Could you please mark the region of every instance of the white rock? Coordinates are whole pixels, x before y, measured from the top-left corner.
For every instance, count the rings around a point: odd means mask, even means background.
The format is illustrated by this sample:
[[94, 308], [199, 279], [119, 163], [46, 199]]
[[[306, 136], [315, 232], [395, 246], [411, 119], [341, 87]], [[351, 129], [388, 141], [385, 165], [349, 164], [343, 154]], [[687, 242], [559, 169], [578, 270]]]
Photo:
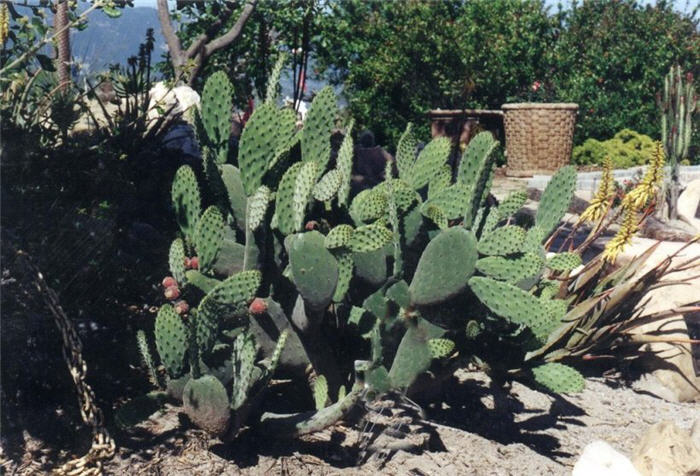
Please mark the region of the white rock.
[[698, 233], [700, 233], [700, 218], [696, 217], [700, 204], [700, 179], [697, 179], [690, 182], [685, 189], [679, 196], [677, 205], [678, 215], [679, 219], [693, 226]]
[[168, 112], [172, 108], [171, 114], [182, 114], [191, 108], [199, 105], [200, 101], [200, 97], [198, 93], [188, 86], [183, 85], [172, 88], [167, 86], [164, 82], [157, 82], [149, 92], [150, 98], [148, 116], [149, 120], [156, 119], [161, 113], [158, 111]]
[[640, 476], [640, 474], [635, 468], [629, 459], [602, 440], [598, 440], [588, 444], [585, 448], [581, 456], [575, 465], [572, 472], [572, 476]]

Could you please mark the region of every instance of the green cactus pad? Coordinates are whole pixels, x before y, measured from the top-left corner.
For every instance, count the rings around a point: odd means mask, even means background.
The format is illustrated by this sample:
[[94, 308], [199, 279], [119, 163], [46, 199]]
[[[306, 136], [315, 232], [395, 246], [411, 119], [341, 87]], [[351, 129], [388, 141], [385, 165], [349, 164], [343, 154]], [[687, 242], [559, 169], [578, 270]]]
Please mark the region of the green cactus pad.
[[564, 166], [552, 177], [545, 189], [538, 207], [535, 221], [536, 225], [544, 231], [545, 235], [549, 235], [557, 226], [563, 217], [569, 206], [572, 198], [575, 191], [577, 178], [576, 169], [572, 166]]
[[558, 363], [548, 363], [532, 369], [533, 377], [536, 382], [554, 393], [580, 393], [585, 387], [585, 380], [579, 372], [568, 366]]
[[316, 162], [311, 161], [304, 162], [297, 175], [295, 183], [295, 188], [293, 196], [294, 216], [294, 231], [301, 231], [304, 225], [304, 220], [306, 209], [312, 193], [316, 179], [318, 166]]
[[373, 286], [379, 286], [387, 279], [387, 261], [384, 249], [380, 249], [372, 252], [362, 253], [353, 253], [354, 271], [356, 276]]
[[296, 179], [303, 164], [298, 162], [292, 165], [284, 174], [279, 184], [276, 197], [276, 205], [277, 227], [282, 234], [287, 235], [295, 232], [295, 223], [294, 194], [296, 186]]
[[445, 188], [449, 187], [452, 179], [452, 172], [451, 168], [448, 164], [444, 164], [439, 170], [434, 177], [430, 180], [428, 188], [428, 199], [435, 197], [435, 195]]
[[379, 190], [373, 189], [368, 189], [360, 192], [353, 200], [350, 207], [350, 214], [357, 223], [366, 223], [384, 216], [387, 210], [387, 198], [386, 194]]
[[435, 206], [442, 210], [448, 220], [459, 218], [463, 217], [470, 202], [469, 197], [470, 188], [460, 183], [449, 186], [434, 194], [434, 196], [424, 203], [423, 207]]
[[325, 238], [324, 243], [327, 248], [334, 249], [348, 246], [354, 230], [352, 226], [345, 224], [341, 224], [331, 229]]
[[467, 281], [474, 272], [477, 255], [476, 249], [477, 243], [473, 233], [460, 227], [443, 231], [430, 241], [421, 256], [410, 286], [411, 301], [413, 305], [428, 305], [440, 303], [456, 295], [466, 288]]
[[445, 137], [440, 137], [434, 139], [426, 145], [424, 149], [419, 154], [412, 167], [410, 175], [406, 180], [413, 188], [417, 190], [427, 185], [432, 178], [440, 171], [442, 165], [446, 163], [451, 150], [451, 142], [449, 138]]
[[286, 344], [289, 337], [289, 331], [285, 328], [280, 334], [269, 362], [268, 371], [271, 378], [279, 363]]
[[285, 64], [288, 59], [288, 54], [285, 52], [281, 52], [278, 57], [269, 75], [266, 87], [265, 100], [266, 104], [276, 105], [278, 99], [280, 87], [280, 77]]
[[267, 170], [272, 171], [277, 167], [283, 157], [287, 156], [291, 149], [297, 145], [301, 139], [302, 131], [296, 131], [296, 114], [294, 110], [290, 108], [279, 109], [276, 119], [276, 129], [281, 132], [275, 138], [275, 145], [273, 157], [267, 164]]
[[194, 270], [189, 270], [185, 272], [186, 279], [188, 284], [193, 286], [199, 289], [206, 294], [208, 293], [221, 283], [221, 281], [217, 279], [206, 276], [198, 271]]
[[403, 308], [410, 308], [410, 292], [408, 284], [404, 280], [400, 280], [387, 289], [386, 294], [385, 293], [386, 298], [391, 300]]
[[261, 185], [254, 194], [250, 197], [248, 210], [249, 214], [248, 219], [248, 227], [250, 231], [255, 231], [263, 222], [270, 202], [272, 197], [272, 192], [267, 186]]
[[313, 187], [313, 197], [319, 201], [327, 201], [333, 198], [338, 191], [341, 183], [341, 173], [336, 169], [332, 169], [324, 175], [318, 183]]
[[545, 312], [539, 300], [534, 296], [512, 285], [484, 277], [472, 277], [469, 281], [470, 288], [481, 302], [497, 315], [515, 324], [531, 327], [535, 325], [540, 318]]
[[437, 226], [442, 230], [446, 230], [448, 227], [448, 220], [446, 215], [444, 211], [439, 207], [434, 205], [429, 204], [426, 206], [421, 207], [421, 212], [424, 216], [432, 221]]
[[208, 140], [213, 144], [219, 146], [227, 143], [231, 132], [232, 106], [233, 87], [224, 72], [218, 71], [213, 74], [208, 78], [202, 91], [201, 104], [201, 119], [202, 125], [207, 135]]
[[317, 163], [319, 172], [324, 172], [330, 158], [331, 146], [331, 135], [337, 113], [337, 104], [335, 94], [330, 86], [326, 86], [316, 95], [307, 114], [304, 125], [301, 142], [302, 161], [313, 161]]
[[283, 131], [277, 129], [280, 112], [277, 108], [269, 104], [261, 104], [252, 114], [241, 134], [238, 157], [238, 161], [246, 196], [251, 196], [262, 183], [262, 179], [275, 155], [277, 144], [277, 136], [283, 134], [288, 140], [295, 132], [293, 124]]
[[[488, 234], [493, 231], [501, 220], [499, 211], [498, 207], [492, 207], [489, 211], [485, 221], [482, 228], [482, 235]], [[486, 209], [482, 207], [479, 211], [486, 210]], [[478, 224], [478, 221], [474, 222]]]
[[526, 234], [525, 230], [515, 225], [508, 225], [496, 229], [482, 236], [478, 244], [478, 249], [479, 253], [487, 256], [500, 255], [506, 255], [519, 252], [522, 250]]
[[194, 238], [195, 246], [199, 260], [199, 269], [203, 272], [210, 270], [224, 236], [224, 221], [221, 213], [216, 207], [212, 206], [207, 208], [199, 220]]
[[364, 253], [374, 251], [380, 249], [392, 240], [393, 235], [391, 231], [385, 227], [377, 224], [359, 226], [352, 234], [348, 243], [349, 249], [357, 253]]
[[421, 318], [417, 318], [417, 321], [408, 323], [408, 328], [401, 341], [398, 348], [389, 373], [390, 380], [394, 388], [404, 389], [411, 385], [415, 380], [417, 376], [427, 370], [432, 360], [431, 349], [429, 345], [429, 340], [441, 338], [445, 331]]
[[333, 302], [341, 302], [344, 298], [349, 288], [353, 273], [353, 262], [352, 253], [345, 251], [340, 251], [335, 253], [335, 256], [338, 263], [338, 282], [334, 294], [332, 298]]
[[206, 375], [200, 378], [189, 380], [183, 389], [183, 407], [186, 414], [195, 425], [216, 437], [224, 435], [229, 428], [231, 416], [227, 392], [222, 383], [215, 377], [211, 375]]
[[413, 125], [408, 123], [405, 130], [400, 139], [397, 147], [396, 158], [396, 163], [400, 178], [405, 181], [409, 181], [412, 174], [412, 170], [416, 157], [417, 141], [413, 133]]
[[185, 278], [185, 250], [183, 241], [178, 238], [173, 241], [170, 247], [169, 254], [169, 268], [173, 277], [179, 285], [183, 285], [186, 283]]
[[325, 309], [331, 301], [338, 282], [338, 265], [333, 255], [325, 248], [323, 235], [316, 231], [295, 235], [289, 246], [289, 260], [295, 285], [305, 301], [317, 310]]
[[455, 343], [448, 339], [439, 338], [441, 339], [430, 339], [428, 342], [428, 346], [430, 354], [433, 359], [438, 359], [446, 357], [450, 355], [453, 351], [455, 347]]
[[255, 339], [252, 333], [246, 332], [238, 335], [234, 342], [232, 355], [233, 367], [233, 388], [231, 396], [231, 409], [235, 411], [239, 410], [246, 402], [248, 392], [253, 383], [252, 379], [255, 366], [255, 359], [257, 352], [257, 348], [255, 343]]
[[329, 403], [329, 393], [328, 384], [326, 379], [324, 375], [319, 375], [315, 380], [313, 384], [313, 393], [316, 410], [320, 410], [326, 407], [327, 403]]
[[557, 281], [551, 280], [542, 280], [539, 284], [540, 290], [541, 288], [540, 297], [542, 299], [551, 299], [555, 297], [559, 292], [561, 283]]
[[197, 223], [201, 213], [201, 204], [199, 188], [196, 177], [192, 169], [188, 166], [184, 165], [178, 169], [173, 180], [171, 192], [173, 205], [178, 225], [188, 239], [192, 239], [194, 235]]
[[161, 307], [156, 318], [155, 325], [155, 334], [156, 346], [162, 363], [171, 378], [176, 378], [182, 375], [184, 371], [185, 361], [185, 355], [187, 351], [188, 343], [188, 331], [180, 316], [175, 311], [171, 305], [167, 304]]
[[246, 215], [247, 199], [239, 169], [229, 164], [225, 164], [221, 166], [221, 177], [227, 191], [229, 204], [238, 228], [243, 232], [245, 229]]
[[522, 246], [523, 251], [537, 253], [542, 253], [544, 249], [542, 245], [542, 241], [547, 237], [543, 229], [537, 226], [535, 226], [527, 230], [525, 239]]
[[506, 258], [499, 256], [491, 256], [479, 259], [476, 263], [476, 269], [483, 274], [494, 279], [505, 281], [514, 284], [524, 279], [530, 278], [538, 275], [542, 269], [544, 263], [541, 257], [532, 253], [526, 253], [521, 256], [512, 258]]
[[253, 299], [262, 281], [262, 276], [260, 271], [256, 270], [242, 271], [231, 276], [215, 287], [207, 296], [220, 305], [233, 306], [241, 303], [245, 303]]
[[345, 135], [340, 147], [336, 160], [336, 167], [340, 175], [340, 183], [337, 195], [338, 197], [338, 204], [342, 206], [347, 206], [349, 197], [352, 171], [352, 164], [354, 152], [354, 148], [352, 136], [352, 130], [354, 122], [351, 120], [346, 129]]
[[489, 131], [481, 132], [471, 139], [466, 148], [460, 161], [457, 174], [457, 180], [461, 183], [473, 187], [481, 180], [487, 167], [490, 163], [489, 158], [498, 145], [498, 143]]
[[513, 215], [522, 208], [527, 200], [527, 193], [524, 191], [517, 191], [513, 192], [499, 204], [498, 208], [499, 212], [499, 219], [502, 220], [507, 218]]
[[547, 267], [555, 271], [568, 272], [574, 269], [582, 264], [581, 256], [575, 253], [569, 252], [565, 252], [557, 254], [550, 258], [547, 262]]

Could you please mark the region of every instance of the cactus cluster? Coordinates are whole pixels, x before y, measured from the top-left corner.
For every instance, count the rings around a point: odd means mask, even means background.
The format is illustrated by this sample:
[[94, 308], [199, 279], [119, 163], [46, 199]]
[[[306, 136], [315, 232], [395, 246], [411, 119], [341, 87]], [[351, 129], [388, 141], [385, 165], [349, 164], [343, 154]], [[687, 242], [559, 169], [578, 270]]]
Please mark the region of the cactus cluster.
[[[277, 107], [273, 90], [246, 122], [235, 158], [228, 147], [227, 129], [231, 86], [218, 72], [207, 81], [197, 117], [197, 132], [204, 151], [202, 174], [185, 165], [176, 172], [172, 187], [173, 210], [181, 232], [172, 242], [169, 255], [171, 303], [162, 305], [155, 323], [155, 346], [166, 377], [167, 395], [181, 402], [191, 421], [215, 435], [235, 434], [243, 425], [258, 425], [264, 433], [297, 435], [323, 428], [341, 418], [358, 400], [393, 390], [410, 391], [423, 371], [444, 366], [459, 355], [497, 356], [492, 365], [556, 392], [581, 390], [576, 371], [559, 363], [550, 366], [545, 353], [536, 354], [563, 320], [568, 307], [551, 284], [580, 264], [579, 256], [567, 252], [548, 257], [543, 244], [567, 211], [576, 179], [572, 167], [556, 174], [545, 191], [533, 228], [517, 226], [515, 217], [527, 198], [523, 192], [514, 193], [498, 205], [489, 199], [497, 143], [489, 133], [480, 133], [469, 143], [455, 169], [447, 162], [453, 148], [447, 138], [435, 138], [420, 150], [409, 124], [397, 147], [396, 170], [388, 163], [383, 183], [352, 195], [350, 184], [353, 152], [352, 121], [345, 125], [343, 141], [334, 149], [332, 139], [339, 111], [331, 88], [318, 92], [303, 125], [297, 126], [293, 110]], [[258, 422], [248, 421], [275, 372], [304, 380], [308, 366], [312, 369], [314, 412], [289, 415], [263, 414]], [[502, 359], [492, 342], [503, 343], [516, 350], [512, 359]], [[140, 336], [140, 348], [148, 350], [148, 342]], [[149, 368], [157, 368], [148, 353]]]

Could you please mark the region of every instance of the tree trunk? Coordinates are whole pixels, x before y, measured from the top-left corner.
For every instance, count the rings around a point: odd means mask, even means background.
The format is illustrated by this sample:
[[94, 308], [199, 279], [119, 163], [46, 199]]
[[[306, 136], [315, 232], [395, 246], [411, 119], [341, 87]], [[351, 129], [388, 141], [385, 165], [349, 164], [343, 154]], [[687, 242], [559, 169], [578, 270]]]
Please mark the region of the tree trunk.
[[56, 7], [56, 13], [54, 17], [54, 31], [56, 36], [57, 50], [56, 66], [60, 88], [63, 92], [69, 87], [71, 80], [70, 67], [71, 55], [69, 34], [71, 29], [67, 28], [68, 22], [68, 5], [67, 0], [57, 0]]

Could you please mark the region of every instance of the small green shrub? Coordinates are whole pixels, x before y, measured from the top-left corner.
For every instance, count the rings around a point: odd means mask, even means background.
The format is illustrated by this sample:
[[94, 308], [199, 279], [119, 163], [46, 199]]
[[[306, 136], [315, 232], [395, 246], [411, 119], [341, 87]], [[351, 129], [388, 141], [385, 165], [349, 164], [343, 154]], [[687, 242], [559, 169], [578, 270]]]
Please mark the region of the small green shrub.
[[649, 136], [641, 134], [629, 129], [622, 129], [612, 139], [601, 141], [594, 139], [588, 139], [581, 145], [573, 148], [573, 162], [579, 165], [589, 165], [593, 164], [602, 165], [605, 158], [610, 156], [614, 168], [627, 168], [649, 163], [654, 149], [654, 141]]

